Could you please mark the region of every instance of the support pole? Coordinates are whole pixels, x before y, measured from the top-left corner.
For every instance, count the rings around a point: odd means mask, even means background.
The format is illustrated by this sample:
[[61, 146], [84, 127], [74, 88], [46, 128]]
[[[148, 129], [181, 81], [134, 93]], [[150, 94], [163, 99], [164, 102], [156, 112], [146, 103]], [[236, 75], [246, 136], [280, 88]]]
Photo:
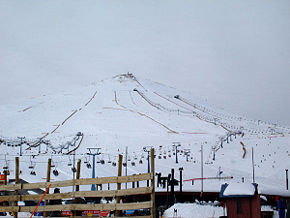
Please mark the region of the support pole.
[[154, 157], [155, 159], [154, 151], [153, 147], [150, 152], [151, 156], [151, 185], [152, 189], [151, 196], [152, 205], [151, 212], [151, 216], [152, 218], [156, 218], [156, 213], [155, 206], [156, 208], [155, 201], [155, 162]]
[[[16, 157], [15, 160], [15, 184], [19, 184], [19, 157]], [[18, 218], [18, 212], [15, 212], [14, 214], [14, 218]], [[18, 194], [18, 190], [15, 190], [14, 195], [17, 196]], [[18, 201], [15, 201], [15, 205], [17, 208], [18, 204]]]
[[[92, 154], [93, 158], [93, 162], [92, 173], [92, 178], [95, 178], [95, 155], [97, 154]], [[96, 190], [96, 186], [97, 185], [93, 184], [91, 186], [91, 191], [95, 191]]]
[[289, 187], [288, 184], [288, 169], [285, 169], [286, 173], [286, 189], [287, 191]]
[[254, 149], [252, 146], [252, 172], [253, 176], [252, 174], [253, 178], [253, 183], [255, 183], [255, 174], [254, 161]]
[[174, 176], [174, 168], [172, 168], [171, 171], [171, 205], [175, 204], [174, 203], [174, 179], [175, 181]]
[[201, 190], [200, 197], [204, 196], [203, 195], [203, 177], [204, 179], [203, 174], [203, 144], [201, 144], [201, 179], [202, 177], [201, 182]]
[[[119, 155], [118, 168], [118, 177], [122, 176], [122, 160], [123, 156], [121, 155]], [[118, 217], [122, 216], [121, 215], [121, 211], [120, 210], [116, 210], [115, 216]], [[117, 183], [117, 190], [121, 190], [121, 183]], [[116, 199], [116, 203], [119, 204], [120, 202], [120, 196], [117, 196]]]
[[[51, 168], [51, 163], [52, 161], [50, 157], [48, 160], [47, 174], [46, 181], [46, 182], [50, 182]], [[43, 217], [47, 217], [48, 213], [49, 212], [44, 212], [43, 215]], [[48, 200], [45, 200], [45, 205], [48, 205]], [[49, 194], [49, 188], [47, 191], [47, 194]]]
[[179, 168], [180, 174], [180, 195], [182, 192], [182, 180], [183, 182], [182, 178], [182, 174], [183, 168]]

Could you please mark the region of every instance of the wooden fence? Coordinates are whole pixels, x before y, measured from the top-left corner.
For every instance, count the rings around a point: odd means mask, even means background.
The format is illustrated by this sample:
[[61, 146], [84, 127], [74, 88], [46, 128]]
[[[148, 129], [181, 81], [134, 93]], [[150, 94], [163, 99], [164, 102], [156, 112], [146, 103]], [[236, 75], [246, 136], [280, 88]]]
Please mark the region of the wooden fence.
[[[0, 186], [0, 192], [6, 193], [6, 195], [0, 197], [0, 202], [7, 201], [11, 206], [0, 206], [0, 212], [14, 212], [14, 217], [18, 217], [18, 212], [33, 212], [37, 206], [20, 206], [18, 201], [32, 201], [37, 202], [41, 199], [43, 195], [35, 194], [29, 194], [21, 195], [19, 194], [21, 190], [26, 190], [54, 188], [76, 186], [76, 191], [50, 194], [46, 194], [44, 198], [45, 204], [44, 206], [39, 206], [36, 211], [44, 212], [43, 216], [45, 217], [53, 211], [72, 211], [71, 217], [84, 217], [84, 213], [82, 216], [76, 211], [82, 212], [83, 211], [109, 211], [117, 217], [121, 217], [121, 211], [131, 210], [148, 209], [150, 215], [132, 216], [132, 218], [155, 218], [155, 182], [154, 173], [155, 169], [154, 164], [154, 148], [151, 151], [151, 172], [142, 174], [126, 176], [121, 176], [122, 160], [122, 155], [119, 156], [119, 161], [118, 176], [114, 177], [108, 177], [90, 178], [51, 182], [45, 182], [22, 184], [16, 184]], [[79, 191], [81, 185], [91, 185], [94, 184], [98, 187], [107, 184], [116, 184], [116, 190]], [[80, 198], [92, 199], [103, 198], [116, 198], [116, 203], [109, 203], [105, 204], [97, 203], [81, 203]], [[70, 204], [49, 205], [49, 200], [70, 199], [72, 203]], [[135, 185], [128, 189], [121, 189], [121, 183], [134, 183], [138, 184], [136, 188]], [[128, 198], [134, 199], [135, 196], [140, 201], [133, 200], [126, 202], [120, 202], [121, 199]], [[146, 181], [151, 181], [151, 185], [146, 185]], [[139, 182], [145, 187], [139, 187]], [[90, 214], [85, 216], [89, 218]]]

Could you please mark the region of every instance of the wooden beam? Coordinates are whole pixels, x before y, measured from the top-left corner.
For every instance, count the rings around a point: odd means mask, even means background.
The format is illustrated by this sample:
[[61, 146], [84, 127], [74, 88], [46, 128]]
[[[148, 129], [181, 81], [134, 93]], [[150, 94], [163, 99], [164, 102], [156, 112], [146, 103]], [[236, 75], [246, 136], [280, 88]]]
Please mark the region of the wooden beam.
[[[132, 203], [112, 204], [75, 204], [59, 205], [55, 205], [39, 206], [36, 211], [65, 211], [70, 210], [68, 211], [75, 210], [127, 210], [131, 209], [134, 210], [140, 209], [151, 208], [152, 207], [152, 203], [151, 201], [148, 201], [144, 202]], [[33, 212], [35, 208], [35, 206], [10, 206], [6, 207], [0, 207], [0, 212]]]
[[[47, 174], [46, 181], [47, 183], [50, 182], [51, 172], [51, 158], [48, 159]], [[47, 217], [47, 213], [45, 211], [43, 214], [43, 217]], [[48, 201], [46, 198], [45, 203], [45, 205], [48, 205]], [[49, 194], [49, 190], [48, 189], [47, 194]]]
[[[81, 161], [79, 158], [77, 165], [77, 171], [76, 178], [77, 180], [80, 179], [81, 162]], [[75, 216], [80, 215], [82, 214], [77, 214], [80, 212], [76, 211], [73, 211], [73, 215]], [[79, 203], [79, 198], [75, 198], [74, 201], [74, 203]], [[79, 185], [76, 185], [76, 192], [79, 192]]]
[[0, 191], [16, 190], [25, 189], [31, 189], [46, 188], [50, 183], [52, 188], [57, 187], [62, 187], [78, 185], [102, 184], [113, 183], [126, 183], [136, 181], [140, 181], [151, 180], [152, 178], [152, 174], [150, 173], [143, 173], [145, 174], [132, 175], [128, 176], [112, 177], [101, 177], [92, 179], [92, 178], [83, 179], [75, 180], [70, 180], [51, 182], [45, 182], [21, 184], [9, 185], [0, 186]]
[[[120, 190], [92, 191], [88, 191], [70, 192], [66, 193], [50, 194], [45, 195], [45, 199], [49, 200], [62, 199], [76, 198], [83, 197], [116, 197], [125, 196], [136, 195], [147, 194], [151, 194], [152, 192], [153, 187], [140, 187], [142, 188], [126, 189]], [[18, 195], [16, 196], [12, 195], [10, 196], [0, 196], [0, 201], [33, 201], [38, 200], [40, 199], [42, 195]]]
[[[16, 157], [15, 160], [15, 184], [18, 184], [19, 182], [19, 157]], [[14, 216], [14, 218], [18, 218], [18, 214], [17, 211], [15, 211]], [[16, 195], [18, 195], [18, 190], [15, 190], [14, 193]], [[14, 204], [16, 206], [18, 206], [18, 201], [15, 201]]]
[[[121, 155], [119, 155], [118, 166], [118, 177], [121, 177], [122, 175], [122, 160], [123, 156]], [[115, 213], [116, 216], [120, 216], [121, 215], [121, 211], [119, 210], [118, 209]], [[121, 190], [121, 183], [117, 183], [117, 190]], [[120, 196], [117, 196], [116, 199], [116, 203], [119, 204], [120, 202]]]
[[151, 189], [152, 189], [151, 196], [152, 205], [151, 212], [151, 216], [152, 218], [156, 218], [155, 203], [155, 153], [153, 147], [150, 151], [151, 161]]

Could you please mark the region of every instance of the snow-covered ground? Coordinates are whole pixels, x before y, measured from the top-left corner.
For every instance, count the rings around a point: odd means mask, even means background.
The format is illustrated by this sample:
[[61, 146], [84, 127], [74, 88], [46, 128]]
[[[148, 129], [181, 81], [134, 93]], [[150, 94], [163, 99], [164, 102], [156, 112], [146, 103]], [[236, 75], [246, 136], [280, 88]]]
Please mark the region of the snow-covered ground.
[[[45, 181], [47, 162], [47, 158], [52, 158], [53, 169], [59, 172], [58, 176], [52, 175], [52, 181], [69, 179], [73, 179], [72, 167], [78, 159], [82, 159], [81, 174], [82, 178], [92, 177], [92, 170], [87, 167], [88, 162], [92, 165], [92, 159], [88, 154], [88, 148], [95, 147], [100, 147], [101, 154], [96, 157], [96, 177], [117, 175], [116, 163], [118, 154], [124, 154], [128, 146], [128, 174], [147, 172], [147, 155], [143, 147], [154, 147], [156, 152], [156, 171], [166, 175], [174, 168], [176, 173], [175, 177], [179, 179], [179, 168], [184, 167], [183, 179], [201, 178], [201, 146], [203, 146], [204, 178], [211, 178], [204, 181], [204, 191], [212, 191], [219, 192], [221, 183], [228, 182], [241, 182], [243, 177], [246, 182], [252, 182], [251, 150], [254, 149], [255, 171], [255, 180], [259, 185], [259, 193], [290, 196], [290, 192], [286, 190], [285, 181], [285, 169], [289, 168], [289, 154], [290, 128], [258, 120], [252, 120], [241, 116], [230, 114], [220, 109], [211, 106], [206, 102], [192, 94], [145, 79], [137, 78], [130, 74], [124, 74], [97, 82], [89, 86], [55, 94], [45, 95], [0, 107], [1, 120], [0, 125], [1, 147], [0, 162], [1, 168], [6, 167], [10, 169], [10, 178], [14, 178], [14, 159], [21, 154], [20, 161], [21, 178], [30, 182]], [[184, 181], [183, 191], [200, 191], [202, 183], [198, 180], [193, 183]], [[177, 164], [174, 144], [181, 144], [177, 149], [178, 164]], [[233, 179], [218, 179], [218, 176], [223, 177], [233, 177]], [[20, 137], [24, 137], [22, 146]], [[157, 191], [164, 190], [158, 187]], [[32, 175], [32, 170], [37, 175]], [[124, 166], [123, 176], [126, 170]]]
[[[184, 204], [178, 203], [167, 209], [164, 213], [164, 218], [213, 218], [217, 218], [221, 216], [226, 215], [226, 210], [224, 211], [222, 207], [218, 206], [214, 206], [209, 204], [199, 204], [195, 203], [191, 204]], [[269, 207], [262, 207], [261, 210], [273, 211], [273, 209]], [[273, 218], [278, 218], [279, 216], [277, 211], [274, 211], [274, 213]]]

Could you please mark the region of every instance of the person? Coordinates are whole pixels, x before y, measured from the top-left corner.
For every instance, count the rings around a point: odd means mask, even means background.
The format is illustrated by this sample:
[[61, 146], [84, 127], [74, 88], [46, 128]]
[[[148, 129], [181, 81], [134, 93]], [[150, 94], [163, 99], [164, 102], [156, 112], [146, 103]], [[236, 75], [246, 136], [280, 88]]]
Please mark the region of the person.
[[[5, 202], [0, 202], [0, 206], [9, 206], [8, 203], [9, 202], [3, 201]], [[0, 212], [0, 216], [5, 216], [8, 214], [5, 212]]]
[[287, 205], [287, 209], [286, 218], [290, 218], [290, 200]]
[[285, 218], [285, 204], [283, 200], [278, 196], [276, 197], [277, 203], [277, 207], [279, 214], [279, 218]]
[[[51, 200], [49, 201], [49, 205], [60, 205], [62, 204], [62, 200], [61, 199], [57, 199], [55, 200]], [[52, 211], [50, 214], [51, 217], [57, 217], [61, 216], [61, 211]], [[60, 193], [60, 189], [59, 188], [55, 188], [54, 190], [54, 194]]]

